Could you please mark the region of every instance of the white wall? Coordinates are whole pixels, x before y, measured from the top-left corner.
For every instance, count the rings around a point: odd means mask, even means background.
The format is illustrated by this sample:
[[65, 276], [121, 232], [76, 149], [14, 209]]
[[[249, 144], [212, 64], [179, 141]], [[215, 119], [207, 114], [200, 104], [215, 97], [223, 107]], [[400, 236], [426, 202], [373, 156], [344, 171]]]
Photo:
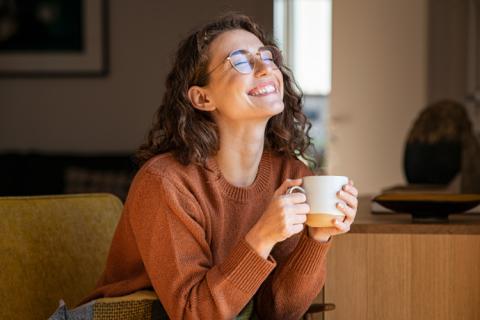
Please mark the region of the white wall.
[[226, 0], [179, 1], [151, 0], [136, 1], [132, 0], [110, 0], [110, 46], [111, 74], [105, 78], [29, 79], [0, 79], [0, 150], [22, 150], [100, 152], [119, 151], [131, 152], [138, 147], [151, 123], [153, 114], [162, 98], [165, 77], [171, 65], [171, 58], [178, 43], [190, 30], [227, 10], [236, 10], [251, 15], [271, 33], [273, 22], [272, 1], [244, 0], [240, 2], [233, 2]]
[[333, 0], [333, 71], [331, 105], [331, 139], [328, 151], [328, 165], [330, 173], [348, 175], [355, 181], [362, 194], [374, 193], [387, 186], [405, 183], [403, 172], [403, 152], [407, 133], [419, 110], [425, 106], [427, 90], [427, 0], [366, 0], [362, 1], [346, 0]]

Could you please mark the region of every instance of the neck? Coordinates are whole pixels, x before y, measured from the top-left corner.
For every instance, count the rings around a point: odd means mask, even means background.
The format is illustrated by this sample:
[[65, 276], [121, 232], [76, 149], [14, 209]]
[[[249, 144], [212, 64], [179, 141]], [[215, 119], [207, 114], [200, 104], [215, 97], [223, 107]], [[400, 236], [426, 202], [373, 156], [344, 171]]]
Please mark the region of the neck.
[[233, 126], [229, 124], [225, 125], [219, 124], [220, 142], [220, 148], [215, 157], [216, 161], [221, 172], [225, 179], [231, 184], [238, 187], [245, 187], [251, 185], [255, 180], [264, 148], [264, 139], [266, 122], [258, 124], [251, 124], [244, 126], [239, 125]]

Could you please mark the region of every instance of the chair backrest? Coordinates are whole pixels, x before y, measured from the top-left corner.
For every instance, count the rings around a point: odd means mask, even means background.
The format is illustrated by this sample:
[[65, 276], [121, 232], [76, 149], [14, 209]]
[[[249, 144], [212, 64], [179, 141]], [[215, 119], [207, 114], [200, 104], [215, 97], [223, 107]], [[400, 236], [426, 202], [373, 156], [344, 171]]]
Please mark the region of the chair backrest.
[[47, 319], [58, 306], [59, 300], [63, 299], [69, 307], [73, 307], [93, 289], [104, 268], [108, 251], [123, 205], [117, 197], [109, 194], [81, 194], [73, 195], [18, 197], [0, 197], [0, 319]]

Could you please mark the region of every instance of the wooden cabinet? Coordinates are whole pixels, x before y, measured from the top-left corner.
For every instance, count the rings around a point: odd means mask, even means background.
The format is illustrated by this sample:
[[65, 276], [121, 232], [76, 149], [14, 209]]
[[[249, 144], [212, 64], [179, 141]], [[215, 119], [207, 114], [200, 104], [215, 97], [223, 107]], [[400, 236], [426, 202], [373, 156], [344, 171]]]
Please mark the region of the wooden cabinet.
[[325, 313], [324, 318], [328, 320], [377, 320], [414, 319], [457, 320], [480, 319], [480, 234], [474, 234], [358, 233], [352, 227], [352, 233], [336, 237], [328, 256], [327, 280], [324, 290], [324, 301], [336, 303], [336, 310]]

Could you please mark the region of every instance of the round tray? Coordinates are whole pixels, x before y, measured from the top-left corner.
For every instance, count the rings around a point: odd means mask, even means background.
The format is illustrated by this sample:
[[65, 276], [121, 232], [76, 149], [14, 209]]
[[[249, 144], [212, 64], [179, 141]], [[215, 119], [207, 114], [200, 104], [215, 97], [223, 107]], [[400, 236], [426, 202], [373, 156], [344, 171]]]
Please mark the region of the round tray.
[[419, 193], [386, 193], [375, 197], [373, 200], [386, 208], [395, 212], [410, 213], [414, 221], [423, 222], [444, 222], [448, 221], [448, 216], [451, 214], [463, 213], [475, 207], [480, 204], [480, 194], [441, 194]]

